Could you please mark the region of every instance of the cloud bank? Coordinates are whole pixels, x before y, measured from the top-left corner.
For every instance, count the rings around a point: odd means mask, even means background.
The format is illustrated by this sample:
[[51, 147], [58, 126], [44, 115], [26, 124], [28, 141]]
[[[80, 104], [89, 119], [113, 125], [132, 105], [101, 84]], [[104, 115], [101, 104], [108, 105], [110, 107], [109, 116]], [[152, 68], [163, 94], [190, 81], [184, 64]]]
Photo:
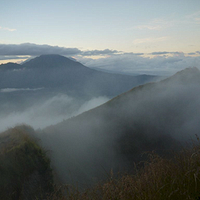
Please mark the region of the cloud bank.
[[[192, 52], [186, 54], [182, 52], [174, 52], [166, 51], [154, 52], [147, 54], [142, 52], [136, 53], [127, 53], [115, 50], [106, 49], [102, 50], [90, 50], [82, 51], [77, 48], [68, 48], [55, 46], [45, 45], [40, 45], [28, 43], [22, 44], [0, 44], [0, 60], [4, 61], [8, 60], [9, 62], [14, 59], [24, 60], [28, 58], [45, 54], [58, 54], [66, 56], [75, 58], [75, 59], [88, 67], [120, 73], [131, 74], [144, 74], [157, 75], [168, 76], [173, 74], [182, 69], [189, 67], [199, 67], [200, 59], [200, 51]], [[134, 41], [134, 43], [153, 42], [157, 40], [161, 41], [167, 39], [164, 37], [155, 39], [155, 38], [138, 39]], [[97, 56], [94, 60], [92, 56]]]
[[27, 56], [0, 56], [0, 60], [9, 60], [22, 59], [28, 59], [31, 57]]
[[25, 44], [18, 44], [20, 45], [12, 44], [0, 44], [0, 55], [5, 55], [9, 56], [14, 55], [28, 55], [35, 56], [43, 54], [54, 54], [69, 55], [73, 55], [80, 54], [81, 52], [79, 49], [75, 48], [67, 48], [55, 46], [45, 45], [40, 45], [28, 43], [23, 43]]
[[58, 54], [68, 56], [78, 55], [87, 56], [107, 55], [118, 53], [118, 51], [116, 50], [104, 49], [106, 50], [92, 50], [82, 51], [77, 48], [68, 48], [56, 46], [46, 45], [41, 45], [29, 43], [25, 43], [21, 44], [0, 44], [0, 55], [3, 56], [14, 56], [25, 55], [36, 56], [44, 54]]
[[[178, 52], [154, 52], [151, 54], [155, 57], [144, 57], [129, 53], [129, 54], [114, 55], [109, 57], [97, 59], [89, 59], [81, 57], [77, 58], [78, 61], [89, 67], [95, 68], [103, 70], [108, 70], [119, 73], [134, 74], [147, 74], [154, 75], [169, 76], [183, 69], [190, 67], [195, 67], [200, 68], [200, 57], [196, 51], [195, 54], [199, 56], [187, 56], [182, 53]], [[166, 56], [166, 54], [170, 54], [173, 56]]]
[[155, 152], [162, 155], [177, 150], [180, 144], [184, 145], [186, 140], [189, 144], [196, 134], [199, 134], [200, 124], [200, 116], [197, 108], [200, 108], [200, 92], [199, 71], [194, 68], [180, 72], [173, 77], [164, 81], [157, 83], [151, 83], [133, 90], [113, 99], [102, 107], [93, 110], [55, 126], [46, 128], [43, 132], [39, 132], [38, 136], [46, 149], [51, 151], [52, 167], [57, 170], [59, 178], [66, 184], [77, 183], [77, 185], [84, 188], [93, 182], [100, 180], [107, 176], [112, 168], [112, 172], [127, 172], [133, 168], [133, 162], [138, 162], [144, 160], [145, 156], [144, 152]]

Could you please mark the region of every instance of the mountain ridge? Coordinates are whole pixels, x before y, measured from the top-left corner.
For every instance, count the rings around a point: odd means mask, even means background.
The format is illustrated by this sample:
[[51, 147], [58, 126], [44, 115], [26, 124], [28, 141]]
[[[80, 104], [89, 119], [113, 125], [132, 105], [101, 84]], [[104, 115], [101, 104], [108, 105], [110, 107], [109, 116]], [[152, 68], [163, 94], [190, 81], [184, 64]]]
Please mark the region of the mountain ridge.
[[0, 66], [0, 70], [5, 70], [3, 71], [12, 70], [17, 70], [23, 68], [22, 65], [16, 63], [8, 62], [10, 63], [2, 64]]
[[[101, 164], [107, 172], [111, 169], [115, 170], [124, 169], [129, 170], [133, 163], [141, 161], [141, 153], [155, 150], [158, 154], [169, 156], [170, 151], [177, 151], [184, 142], [198, 134], [200, 127], [199, 123], [200, 117], [199, 113], [197, 109], [200, 105], [200, 75], [199, 71], [188, 69], [177, 74], [162, 81], [153, 83], [148, 83], [134, 88], [120, 95], [98, 107], [81, 114], [75, 117], [62, 122], [56, 125], [45, 128], [40, 135], [41, 139], [45, 148], [52, 150], [54, 167], [59, 171], [63, 169], [72, 173], [75, 180], [83, 182], [93, 177], [98, 177]], [[64, 182], [68, 182], [71, 178], [66, 174], [62, 176]], [[83, 174], [79, 170], [79, 166], [85, 166], [84, 170], [87, 174]], [[69, 158], [69, 162], [59, 159], [61, 155]], [[55, 144], [63, 145], [63, 150], [59, 149]], [[189, 78], [184, 80], [187, 74]], [[192, 79], [193, 75], [197, 78]], [[194, 80], [190, 83], [187, 81]], [[181, 82], [185, 80], [185, 83]]]
[[[191, 84], [192, 81], [200, 82], [200, 70], [196, 67], [190, 67], [185, 69], [184, 69], [176, 73], [170, 77], [167, 78], [158, 82], [162, 83], [160, 84], [165, 83], [171, 81], [177, 81], [177, 79], [182, 83], [184, 83], [184, 81], [186, 85], [189, 80]], [[116, 100], [120, 99], [119, 98], [136, 91], [139, 90], [143, 89], [145, 87], [149, 87], [149, 88], [155, 85], [157, 83], [155, 82], [152, 82], [148, 83], [134, 87], [131, 89], [113, 98], [104, 104], [92, 109], [93, 110], [95, 110], [100, 107], [100, 108], [104, 106], [105, 105], [112, 103]], [[85, 112], [91, 112], [91, 110], [87, 111]], [[85, 113], [80, 114], [81, 115]], [[180, 79], [181, 76], [181, 81]]]
[[[26, 62], [23, 64], [22, 65], [29, 68], [36, 67], [36, 68], [45, 67], [50, 68], [59, 66], [63, 66], [67, 67], [67, 65], [72, 65], [76, 63], [78, 64], [78, 63], [82, 65], [82, 67], [86, 67], [80, 63], [76, 61], [60, 55], [58, 54], [44, 54], [30, 60], [31, 61]], [[78, 65], [74, 65], [75, 68]]]
[[[64, 92], [73, 92], [97, 95], [107, 95], [112, 97], [121, 93], [135, 86], [152, 80], [156, 78], [155, 76], [137, 76], [135, 77], [126, 75], [114, 74], [110, 74], [105, 72], [101, 72], [87, 67], [78, 62], [63, 56], [52, 54], [54, 55], [42, 55], [38, 57], [32, 59], [26, 62], [21, 65], [17, 64], [12, 64], [15, 69], [16, 68], [24, 69], [20, 71], [9, 70], [6, 74], [0, 71], [1, 84], [0, 85], [1, 88], [58, 88]], [[4, 64], [3, 68], [9, 67], [11, 64]]]

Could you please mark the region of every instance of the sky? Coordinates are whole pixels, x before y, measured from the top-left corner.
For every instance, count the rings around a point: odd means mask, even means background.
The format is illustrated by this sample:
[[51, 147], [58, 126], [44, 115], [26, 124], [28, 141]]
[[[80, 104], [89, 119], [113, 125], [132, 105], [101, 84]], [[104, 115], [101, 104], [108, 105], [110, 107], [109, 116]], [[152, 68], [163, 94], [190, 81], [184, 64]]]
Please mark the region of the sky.
[[[71, 1], [63, 0], [41, 0], [29, 1], [21, 0], [17, 1], [11, 0], [0, 0], [1, 5], [0, 20], [0, 63], [5, 63], [9, 61], [18, 62], [22, 61], [30, 56], [37, 56], [41, 54], [55, 53], [73, 57], [83, 61], [87, 64], [86, 59], [90, 58], [96, 62], [113, 58], [121, 60], [129, 55], [133, 60], [137, 58], [141, 59], [163, 57], [166, 59], [169, 57], [188, 57], [193, 58], [193, 62], [188, 65], [195, 65], [194, 57], [200, 57], [200, 0], [103, 0], [99, 1], [85, 0], [75, 0]], [[94, 65], [101, 68], [101, 64]], [[134, 65], [131, 72], [134, 72]], [[125, 70], [121, 67], [121, 71]], [[106, 66], [110, 69], [112, 67]]]

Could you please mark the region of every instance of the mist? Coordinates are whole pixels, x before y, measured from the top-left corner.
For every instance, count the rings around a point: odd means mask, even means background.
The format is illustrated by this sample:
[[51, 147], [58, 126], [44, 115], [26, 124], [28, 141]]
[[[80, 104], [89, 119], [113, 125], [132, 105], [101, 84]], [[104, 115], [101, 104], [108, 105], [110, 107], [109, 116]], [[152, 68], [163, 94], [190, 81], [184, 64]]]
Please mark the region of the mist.
[[[80, 100], [75, 97], [70, 96], [65, 94], [59, 94], [52, 97], [48, 97], [41, 100], [37, 102], [29, 99], [29, 105], [22, 109], [15, 109], [5, 113], [1, 110], [0, 117], [0, 132], [4, 131], [8, 128], [14, 127], [14, 126], [22, 124], [26, 124], [31, 126], [35, 129], [42, 129], [48, 126], [56, 124], [71, 117], [73, 117], [81, 113], [100, 105], [104, 103], [110, 99], [105, 96], [94, 97], [87, 100]], [[11, 107], [15, 106], [11, 103], [8, 103], [4, 106], [3, 104], [1, 107]], [[6, 89], [1, 92], [14, 92], [17, 90], [11, 89]]]
[[108, 71], [127, 74], [147, 74], [163, 76], [165, 77], [173, 75], [175, 73], [188, 67], [192, 67], [194, 66], [199, 67], [200, 57], [198, 53], [195, 57], [191, 56], [188, 56], [182, 53], [178, 52], [173, 52], [171, 56], [166, 56], [167, 52], [153, 52], [151, 55], [155, 57], [150, 57], [150, 55], [147, 57], [140, 56], [136, 54], [136, 55], [132, 53], [128, 53], [110, 56], [108, 57], [96, 59], [77, 57], [77, 60], [87, 66], [95, 69], [95, 68]]
[[200, 125], [199, 123], [200, 119], [200, 71], [194, 68], [180, 72], [171, 78], [155, 83], [149, 83], [143, 86], [139, 86], [128, 92], [118, 96], [105, 104], [54, 126], [50, 126], [38, 133], [38, 137], [41, 139], [41, 143], [46, 149], [50, 151], [50, 156], [52, 160], [52, 166], [56, 171], [63, 183], [70, 184], [74, 183], [83, 187], [107, 177], [111, 169], [115, 172], [127, 172], [131, 170], [134, 162], [138, 162], [144, 159], [143, 153], [155, 151], [161, 155], [170, 156], [171, 152], [179, 150], [180, 147], [191, 141], [195, 141], [195, 134], [199, 135]]

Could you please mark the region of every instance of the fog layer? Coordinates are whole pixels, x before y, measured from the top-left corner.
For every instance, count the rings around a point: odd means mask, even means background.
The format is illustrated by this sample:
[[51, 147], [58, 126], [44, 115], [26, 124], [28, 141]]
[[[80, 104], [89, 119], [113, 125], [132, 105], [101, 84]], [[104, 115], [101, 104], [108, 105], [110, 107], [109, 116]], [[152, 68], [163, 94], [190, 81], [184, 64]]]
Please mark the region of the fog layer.
[[48, 127], [38, 134], [44, 147], [51, 152], [52, 165], [64, 183], [70, 183], [74, 182], [82, 185], [107, 177], [107, 173], [109, 173], [111, 169], [115, 171], [130, 170], [133, 166], [133, 162], [137, 162], [144, 159], [142, 156], [144, 152], [154, 150], [158, 153], [163, 155], [169, 156], [172, 151], [178, 150], [180, 146], [195, 138], [195, 134], [199, 134], [200, 126], [200, 73], [198, 69], [192, 68], [178, 73], [172, 77], [157, 83], [150, 83], [136, 88], [113, 99], [102, 106], [86, 112], [74, 118], [65, 121], [54, 126]]
[[[16, 108], [16, 104], [11, 102], [1, 105], [0, 122], [0, 131], [4, 131], [8, 128], [13, 127], [20, 124], [27, 124], [31, 126], [35, 129], [41, 129], [51, 125], [57, 124], [63, 120], [68, 118], [73, 117], [83, 112], [93, 108], [102, 104], [109, 100], [108, 98], [104, 96], [94, 97], [88, 100], [80, 100], [74, 97], [65, 94], [62, 94], [46, 98], [39, 101], [38, 102], [33, 100], [29, 99], [29, 104], [30, 106], [23, 107], [23, 109]], [[13, 108], [5, 113], [3, 108]], [[11, 90], [8, 91], [11, 92]]]

